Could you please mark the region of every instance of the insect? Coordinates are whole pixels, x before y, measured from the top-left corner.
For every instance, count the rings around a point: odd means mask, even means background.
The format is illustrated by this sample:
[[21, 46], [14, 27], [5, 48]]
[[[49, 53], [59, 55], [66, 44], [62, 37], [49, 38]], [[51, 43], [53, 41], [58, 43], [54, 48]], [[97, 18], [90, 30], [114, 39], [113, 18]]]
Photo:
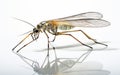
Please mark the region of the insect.
[[[22, 46], [22, 47], [17, 50], [17, 53], [22, 49], [31, 43], [39, 38], [40, 33], [44, 33], [46, 35], [48, 43], [48, 50], [47, 55], [49, 58], [49, 47], [51, 40], [50, 42], [48, 33], [52, 34], [53, 36], [54, 34], [54, 39], [51, 41], [55, 41], [56, 37], [60, 35], [70, 36], [71, 37], [81, 44], [91, 49], [91, 52], [93, 48], [92, 47], [88, 45], [83, 43], [71, 34], [69, 33], [72, 32], [81, 32], [89, 39], [93, 41], [97, 44], [101, 44], [102, 45], [107, 46], [107, 45], [96, 41], [96, 40], [87, 35], [84, 31], [80, 30], [72, 30], [73, 28], [78, 27], [92, 27], [90, 28], [99, 27], [105, 27], [110, 25], [111, 24], [107, 21], [102, 19], [103, 16], [101, 16], [103, 15], [97, 12], [85, 12], [87, 13], [83, 13], [67, 17], [61, 18], [50, 20], [40, 22], [36, 27], [34, 26], [30, 23], [20, 19], [16, 19], [22, 21], [34, 27], [31, 33], [30, 31], [27, 36], [15, 46], [12, 50], [13, 51], [24, 41], [29, 37], [32, 37], [32, 40], [26, 44]], [[57, 31], [59, 30], [64, 30], [62, 31]]]

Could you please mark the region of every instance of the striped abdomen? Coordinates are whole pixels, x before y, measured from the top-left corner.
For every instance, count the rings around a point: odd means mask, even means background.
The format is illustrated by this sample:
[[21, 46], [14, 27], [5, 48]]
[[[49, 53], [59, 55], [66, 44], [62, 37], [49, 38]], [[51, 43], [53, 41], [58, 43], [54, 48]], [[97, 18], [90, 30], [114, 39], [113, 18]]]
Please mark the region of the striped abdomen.
[[58, 29], [63, 30], [69, 30], [75, 27], [68, 25], [58, 25]]

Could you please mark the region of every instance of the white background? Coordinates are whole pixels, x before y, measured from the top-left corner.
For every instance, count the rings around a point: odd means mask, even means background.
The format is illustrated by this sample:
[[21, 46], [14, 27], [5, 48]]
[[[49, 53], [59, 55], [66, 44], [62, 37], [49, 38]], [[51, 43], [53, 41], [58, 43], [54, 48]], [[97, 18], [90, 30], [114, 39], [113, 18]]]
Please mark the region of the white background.
[[[5, 0], [1, 0], [0, 3], [0, 47], [0, 75], [19, 75], [17, 74], [23, 75], [21, 74], [29, 75], [27, 74], [32, 75], [33, 72], [32, 71], [28, 69], [23, 69], [25, 68], [20, 66], [23, 64], [24, 64], [16, 55], [11, 52], [11, 49], [22, 39], [19, 35], [32, 29], [33, 28], [28, 25], [19, 21], [14, 20], [12, 17], [16, 17], [27, 21], [33, 24], [34, 25], [36, 25], [41, 21], [52, 19], [56, 18], [63, 17], [80, 13], [92, 11], [99, 12], [103, 14], [104, 15], [104, 19], [111, 22], [111, 26], [103, 28], [98, 29], [94, 29], [86, 28], [85, 31], [89, 34], [95, 38], [99, 40], [105, 41], [109, 41], [110, 42], [109, 45], [110, 48], [116, 48], [119, 50], [103, 51], [93, 52], [88, 58], [88, 60], [92, 60], [97, 61], [103, 64], [104, 69], [110, 71], [111, 73], [111, 75], [119, 75], [120, 73], [119, 71], [120, 67], [120, 53], [119, 48], [120, 38], [119, 34], [120, 30], [119, 16], [120, 12], [119, 9], [120, 5], [119, 4], [119, 0]], [[60, 44], [63, 42], [59, 42]], [[43, 39], [45, 38], [40, 38]]]

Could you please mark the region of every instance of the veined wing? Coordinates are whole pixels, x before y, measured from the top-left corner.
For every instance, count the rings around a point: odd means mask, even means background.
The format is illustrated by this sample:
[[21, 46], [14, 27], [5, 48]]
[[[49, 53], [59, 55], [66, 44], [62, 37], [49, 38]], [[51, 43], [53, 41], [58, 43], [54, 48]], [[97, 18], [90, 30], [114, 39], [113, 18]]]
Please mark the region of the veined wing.
[[85, 12], [87, 13], [83, 13], [79, 14], [66, 17], [62, 18], [54, 19], [57, 20], [67, 20], [80, 19], [100, 19], [104, 16], [103, 15], [97, 12]]
[[56, 24], [59, 25], [67, 25], [77, 27], [103, 27], [111, 25], [109, 24], [111, 23], [105, 20], [99, 19], [74, 19], [72, 20], [66, 20], [62, 21], [64, 20], [60, 21], [61, 20], [56, 21]]

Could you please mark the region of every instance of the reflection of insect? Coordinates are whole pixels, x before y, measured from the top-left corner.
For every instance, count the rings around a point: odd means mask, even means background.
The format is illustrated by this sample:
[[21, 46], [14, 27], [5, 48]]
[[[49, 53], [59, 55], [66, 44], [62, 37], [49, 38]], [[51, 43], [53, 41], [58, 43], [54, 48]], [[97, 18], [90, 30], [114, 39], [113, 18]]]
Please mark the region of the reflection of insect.
[[[67, 17], [56, 19], [45, 21], [42, 22], [37, 25], [37, 27], [35, 27], [31, 24], [30, 23], [23, 20], [17, 19], [19, 20], [29, 24], [34, 27], [33, 31], [31, 32], [20, 42], [12, 49], [14, 51], [17, 46], [21, 44], [24, 40], [30, 36], [32, 37], [32, 41], [31, 41], [24, 45], [19, 49], [16, 51], [18, 52], [23, 48], [32, 42], [38, 39], [40, 33], [45, 33], [46, 37], [47, 35], [48, 41], [48, 51], [47, 56], [49, 56], [49, 46], [50, 42], [49, 37], [47, 33], [47, 32], [53, 35], [55, 35], [54, 39], [52, 40], [54, 41], [56, 37], [56, 36], [61, 35], [66, 35], [71, 37], [77, 41], [81, 44], [85, 46], [90, 48], [92, 51], [92, 47], [83, 43], [75, 37], [67, 32], [76, 32], [80, 31], [81, 32], [89, 39], [95, 42], [95, 43], [107, 46], [107, 45], [96, 41], [96, 40], [87, 35], [84, 31], [80, 30], [69, 30], [75, 27], [93, 27], [91, 28], [96, 27], [104, 27], [109, 25], [111, 24], [107, 21], [101, 19], [102, 17], [102, 15], [100, 13], [96, 12], [85, 12], [87, 13], [82, 13], [80, 14]], [[63, 30], [68, 30], [66, 31], [59, 32], [58, 29]]]
[[[102, 69], [102, 65], [100, 63], [94, 62], [86, 62], [82, 63], [78, 60], [82, 57], [77, 58], [79, 59], [75, 58], [57, 58], [54, 60], [44, 65], [40, 66], [38, 62], [25, 57], [19, 54], [18, 55], [19, 57], [32, 68], [35, 72], [36, 73], [39, 75], [67, 75], [65, 74], [72, 75], [92, 75], [90, 74], [95, 75], [109, 75], [110, 73], [109, 71], [103, 70]], [[75, 61], [76, 60], [78, 61]]]

